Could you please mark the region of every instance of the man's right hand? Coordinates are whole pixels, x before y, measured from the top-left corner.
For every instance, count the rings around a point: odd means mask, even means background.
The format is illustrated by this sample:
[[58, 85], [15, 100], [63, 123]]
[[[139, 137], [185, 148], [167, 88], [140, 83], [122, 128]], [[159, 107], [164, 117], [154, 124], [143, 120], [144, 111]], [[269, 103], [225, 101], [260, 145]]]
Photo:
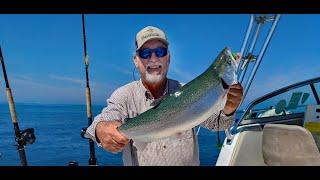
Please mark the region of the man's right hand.
[[124, 147], [129, 141], [124, 135], [120, 133], [117, 129], [121, 124], [120, 122], [116, 121], [100, 121], [96, 126], [96, 137], [99, 139], [102, 146], [105, 150], [116, 153], [117, 152], [121, 151]]

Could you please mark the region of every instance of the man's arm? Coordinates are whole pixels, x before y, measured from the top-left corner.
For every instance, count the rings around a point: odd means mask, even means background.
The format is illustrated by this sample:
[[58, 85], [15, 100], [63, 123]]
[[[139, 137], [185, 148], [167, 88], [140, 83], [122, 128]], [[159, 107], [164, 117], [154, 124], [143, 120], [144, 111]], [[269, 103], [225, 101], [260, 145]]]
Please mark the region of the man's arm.
[[86, 137], [91, 139], [98, 143], [98, 146], [102, 146], [105, 149], [112, 152], [118, 152], [128, 143], [128, 139], [124, 137], [124, 135], [120, 133], [117, 129], [122, 123], [123, 120], [127, 117], [126, 100], [126, 94], [124, 88], [119, 88], [113, 93], [107, 101], [107, 107], [104, 108], [100, 114], [95, 117], [93, 122], [87, 129], [86, 133]]

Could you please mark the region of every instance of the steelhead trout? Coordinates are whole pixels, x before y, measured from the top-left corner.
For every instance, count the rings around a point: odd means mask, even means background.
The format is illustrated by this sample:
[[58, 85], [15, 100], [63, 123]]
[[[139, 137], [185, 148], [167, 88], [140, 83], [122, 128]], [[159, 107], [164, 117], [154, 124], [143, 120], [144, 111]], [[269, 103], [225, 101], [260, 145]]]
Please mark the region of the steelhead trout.
[[236, 83], [236, 74], [237, 64], [229, 48], [224, 48], [206, 71], [191, 81], [180, 88], [180, 90], [163, 98], [159, 104], [154, 107], [135, 117], [125, 119], [125, 123], [121, 125], [118, 129], [121, 132], [129, 139], [133, 139], [134, 141], [149, 142], [162, 138], [168, 137], [180, 132], [188, 130], [200, 124], [209, 118], [210, 116], [219, 111], [224, 107], [226, 100], [226, 95], [229, 85]]

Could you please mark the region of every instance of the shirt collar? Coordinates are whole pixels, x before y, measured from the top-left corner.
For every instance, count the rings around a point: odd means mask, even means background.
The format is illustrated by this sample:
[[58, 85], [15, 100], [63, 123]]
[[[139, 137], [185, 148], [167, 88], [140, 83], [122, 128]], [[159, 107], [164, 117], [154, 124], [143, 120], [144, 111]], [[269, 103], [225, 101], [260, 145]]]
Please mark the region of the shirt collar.
[[[141, 77], [138, 82], [138, 84], [144, 94], [144, 95], [146, 98], [146, 100], [155, 100], [150, 91], [146, 88], [142, 82]], [[164, 89], [163, 96], [164, 96], [168, 94], [169, 86], [168, 88], [169, 81], [168, 83], [169, 79], [167, 78], [165, 90]]]

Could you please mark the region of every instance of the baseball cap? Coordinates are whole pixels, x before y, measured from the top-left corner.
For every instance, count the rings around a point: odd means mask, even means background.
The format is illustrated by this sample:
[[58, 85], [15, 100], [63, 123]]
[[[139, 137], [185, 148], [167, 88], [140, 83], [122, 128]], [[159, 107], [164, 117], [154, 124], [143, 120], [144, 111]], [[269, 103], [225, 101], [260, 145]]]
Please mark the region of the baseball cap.
[[152, 26], [147, 26], [139, 31], [136, 35], [136, 50], [139, 50], [143, 45], [145, 43], [150, 40], [159, 40], [166, 44], [167, 45], [169, 44], [166, 37], [165, 33], [160, 29], [156, 27]]

